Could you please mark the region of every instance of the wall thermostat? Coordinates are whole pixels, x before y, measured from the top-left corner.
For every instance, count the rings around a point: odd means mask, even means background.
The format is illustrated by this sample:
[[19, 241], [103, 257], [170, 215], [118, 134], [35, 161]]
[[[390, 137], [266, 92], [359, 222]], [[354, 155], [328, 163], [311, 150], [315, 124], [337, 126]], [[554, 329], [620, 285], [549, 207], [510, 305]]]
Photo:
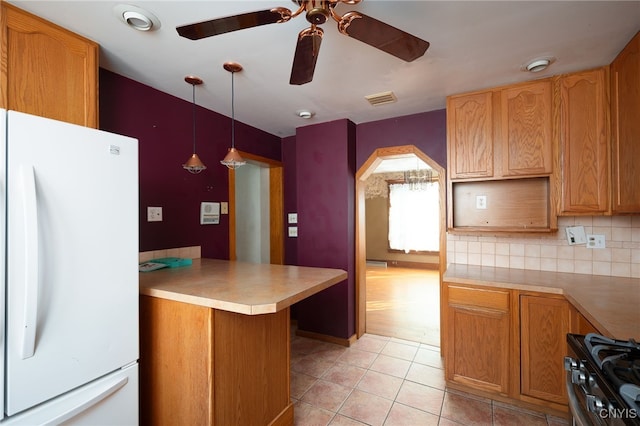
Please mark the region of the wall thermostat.
[[219, 224], [220, 214], [220, 203], [216, 202], [202, 202], [200, 212], [200, 225], [209, 224]]

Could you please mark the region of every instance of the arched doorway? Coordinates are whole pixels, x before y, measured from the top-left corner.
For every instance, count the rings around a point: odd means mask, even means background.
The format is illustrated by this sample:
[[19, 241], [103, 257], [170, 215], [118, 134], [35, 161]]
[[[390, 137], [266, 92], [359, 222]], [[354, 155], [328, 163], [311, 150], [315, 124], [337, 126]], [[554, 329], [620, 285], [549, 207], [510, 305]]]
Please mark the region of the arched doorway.
[[[440, 295], [442, 295], [442, 276], [446, 267], [446, 228], [445, 224], [446, 212], [446, 189], [445, 169], [434, 161], [427, 155], [413, 145], [405, 145], [378, 149], [373, 153], [356, 173], [356, 195], [355, 212], [356, 216], [355, 243], [356, 260], [355, 269], [356, 332], [359, 339], [366, 331], [366, 261], [365, 198], [365, 181], [373, 173], [380, 163], [387, 159], [394, 159], [415, 156], [427, 164], [437, 172], [440, 197], [439, 207], [440, 211], [440, 242], [439, 259]], [[440, 320], [441, 324], [444, 311], [441, 297]]]

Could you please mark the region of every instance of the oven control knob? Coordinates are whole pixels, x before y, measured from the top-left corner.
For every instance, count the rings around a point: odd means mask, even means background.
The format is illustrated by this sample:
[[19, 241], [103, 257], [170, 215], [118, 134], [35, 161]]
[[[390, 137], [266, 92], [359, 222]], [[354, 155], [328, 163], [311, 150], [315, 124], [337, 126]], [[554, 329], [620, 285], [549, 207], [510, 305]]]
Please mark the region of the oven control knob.
[[586, 395], [586, 400], [587, 406], [590, 412], [598, 414], [599, 413], [604, 409], [606, 408], [604, 403], [599, 397], [589, 394]]
[[564, 369], [567, 371], [571, 371], [577, 369], [579, 365], [578, 361], [571, 357], [565, 355], [564, 360]]

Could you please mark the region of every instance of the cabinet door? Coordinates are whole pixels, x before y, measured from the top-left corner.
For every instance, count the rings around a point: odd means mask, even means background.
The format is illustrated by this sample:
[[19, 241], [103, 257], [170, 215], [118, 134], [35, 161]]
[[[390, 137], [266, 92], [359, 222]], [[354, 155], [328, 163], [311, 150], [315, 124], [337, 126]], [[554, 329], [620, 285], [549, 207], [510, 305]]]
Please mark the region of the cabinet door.
[[561, 213], [604, 213], [608, 211], [609, 176], [608, 99], [608, 69], [601, 68], [596, 70], [562, 76], [559, 80], [560, 92], [560, 141], [562, 184]]
[[482, 177], [493, 177], [493, 124], [492, 91], [480, 93], [451, 97], [447, 101], [448, 168], [450, 179]]
[[140, 295], [140, 410], [141, 425], [211, 425], [213, 421], [213, 370], [214, 366], [213, 351], [213, 310], [209, 308], [165, 299]]
[[447, 333], [447, 351], [445, 359], [445, 374], [448, 380], [497, 394], [508, 395], [509, 383], [510, 324], [509, 307], [510, 293], [506, 290], [490, 290], [448, 285]]
[[98, 45], [66, 30], [3, 2], [2, 8], [3, 22], [7, 24], [2, 33], [6, 36], [2, 44], [2, 105], [5, 108], [90, 127], [97, 128], [98, 123], [97, 114], [97, 101]]
[[614, 213], [640, 213], [640, 159], [640, 31], [623, 50], [611, 65], [611, 92], [612, 146], [612, 209]]
[[542, 175], [552, 173], [552, 89], [550, 80], [542, 80], [535, 82], [503, 89], [501, 93], [501, 140], [502, 176]]
[[585, 335], [591, 333], [597, 333], [601, 334], [595, 326], [580, 312], [572, 305], [570, 306], [571, 318], [571, 332], [576, 334]]
[[567, 399], [565, 384], [565, 372], [563, 363], [564, 357], [567, 353], [566, 335], [569, 331], [570, 317], [569, 303], [565, 299], [539, 296], [520, 295], [521, 346], [521, 391], [522, 395], [566, 405]]

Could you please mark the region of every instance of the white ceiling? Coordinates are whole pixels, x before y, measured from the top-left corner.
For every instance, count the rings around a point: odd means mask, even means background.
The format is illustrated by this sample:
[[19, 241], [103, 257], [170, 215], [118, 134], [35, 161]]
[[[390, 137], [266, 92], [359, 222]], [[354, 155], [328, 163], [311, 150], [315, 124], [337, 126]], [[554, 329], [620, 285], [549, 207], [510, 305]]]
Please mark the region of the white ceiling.
[[[235, 119], [281, 137], [294, 135], [296, 127], [347, 118], [356, 124], [444, 108], [447, 95], [600, 66], [608, 64], [640, 28], [640, 1], [413, 1], [367, 0], [353, 6], [342, 4], [335, 9], [340, 13], [354, 9], [428, 41], [432, 44], [423, 57], [408, 63], [339, 33], [333, 19], [323, 25], [325, 32], [313, 81], [300, 87], [288, 84], [298, 32], [309, 26], [303, 14], [286, 23], [262, 26], [193, 41], [178, 36], [175, 27], [201, 21], [280, 6], [295, 10], [297, 5], [289, 0], [181, 1], [53, 1], [7, 0], [12, 3], [101, 44], [100, 65], [104, 68], [191, 102], [191, 86], [183, 81], [188, 73], [201, 77], [205, 84], [195, 91], [198, 104], [227, 116], [231, 116], [231, 75], [221, 67], [225, 61], [236, 61], [244, 66], [244, 71], [235, 75]], [[155, 14], [162, 23], [158, 31], [142, 32], [130, 28], [115, 16], [114, 7], [123, 3], [136, 5]], [[523, 64], [536, 57], [553, 57], [556, 61], [545, 71], [534, 75], [521, 70]], [[397, 103], [372, 107], [364, 96], [392, 90], [399, 99]], [[307, 108], [316, 114], [309, 120], [300, 119], [295, 112]]]

